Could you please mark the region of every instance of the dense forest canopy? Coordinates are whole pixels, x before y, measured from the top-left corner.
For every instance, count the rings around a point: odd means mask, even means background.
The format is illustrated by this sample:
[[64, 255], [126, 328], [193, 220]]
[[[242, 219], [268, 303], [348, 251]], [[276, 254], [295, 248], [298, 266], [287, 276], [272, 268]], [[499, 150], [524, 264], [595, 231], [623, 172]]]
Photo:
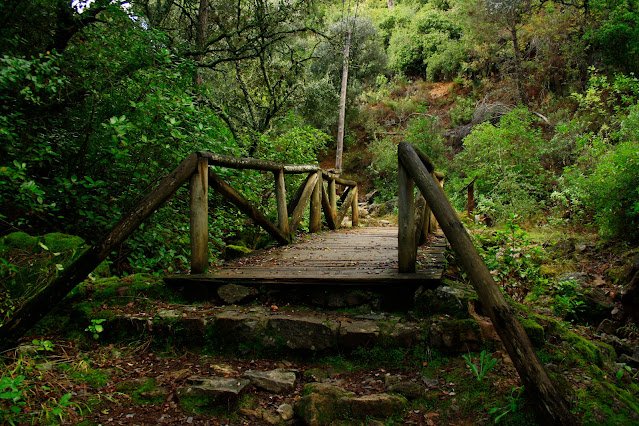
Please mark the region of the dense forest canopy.
[[[220, 2], [215, 0], [138, 0], [128, 1], [10, 0], [0, 3], [0, 198], [0, 232], [22, 230], [37, 234], [58, 229], [92, 240], [105, 233], [128, 207], [189, 153], [198, 150], [298, 163], [316, 162], [333, 149], [346, 33], [351, 33], [347, 106], [346, 171], [376, 187], [382, 200], [395, 197], [396, 144], [404, 139], [424, 149], [447, 173], [447, 186], [453, 199], [470, 179], [477, 178], [478, 211], [500, 222], [515, 215], [522, 220], [595, 225], [604, 236], [636, 240], [639, 236], [639, 81], [634, 74], [639, 66], [639, 2], [635, 0], [540, 1], [536, 0], [425, 0], [337, 2], [298, 0]], [[112, 259], [116, 271], [186, 269], [188, 220], [184, 194], [180, 194], [149, 221]], [[235, 241], [255, 247], [263, 238], [234, 210], [215, 199], [210, 238], [214, 256]], [[222, 173], [275, 214], [271, 182], [258, 174], [226, 172]], [[422, 93], [426, 84], [447, 84], [447, 103], [429, 105]]]

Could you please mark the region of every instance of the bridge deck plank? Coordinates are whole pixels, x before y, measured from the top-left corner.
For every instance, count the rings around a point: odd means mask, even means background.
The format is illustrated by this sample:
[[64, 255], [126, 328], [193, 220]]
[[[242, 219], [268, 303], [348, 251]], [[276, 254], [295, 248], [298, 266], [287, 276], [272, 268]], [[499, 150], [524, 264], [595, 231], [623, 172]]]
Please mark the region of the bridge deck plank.
[[385, 286], [395, 284], [423, 284], [440, 280], [444, 269], [444, 251], [447, 243], [443, 235], [431, 236], [431, 240], [424, 246], [419, 249], [419, 265], [416, 273], [398, 273], [398, 250], [397, 227], [367, 227], [312, 234], [293, 245], [258, 251], [246, 257], [234, 260], [208, 274], [174, 275], [164, 278], [169, 283], [225, 284], [229, 283], [259, 285], [304, 285]]

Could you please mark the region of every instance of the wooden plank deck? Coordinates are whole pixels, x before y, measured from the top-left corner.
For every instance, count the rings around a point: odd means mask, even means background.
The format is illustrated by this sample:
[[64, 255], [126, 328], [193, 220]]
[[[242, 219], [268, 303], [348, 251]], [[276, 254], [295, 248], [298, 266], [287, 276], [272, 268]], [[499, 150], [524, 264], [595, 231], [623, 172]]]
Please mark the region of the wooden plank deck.
[[312, 234], [294, 245], [273, 248], [257, 252], [247, 257], [236, 260], [208, 274], [174, 275], [164, 278], [168, 283], [179, 284], [194, 283], [260, 285], [314, 285], [361, 286], [385, 286], [394, 284], [417, 285], [440, 280], [444, 269], [444, 251], [447, 243], [443, 235], [433, 235], [428, 243], [419, 249], [418, 259], [420, 260], [417, 273], [398, 273], [398, 229], [394, 227], [367, 227]]

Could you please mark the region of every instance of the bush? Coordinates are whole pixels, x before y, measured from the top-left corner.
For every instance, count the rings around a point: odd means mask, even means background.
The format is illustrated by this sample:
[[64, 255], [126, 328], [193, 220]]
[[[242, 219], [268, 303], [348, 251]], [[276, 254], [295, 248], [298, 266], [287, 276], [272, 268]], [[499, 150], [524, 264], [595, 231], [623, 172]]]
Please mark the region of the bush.
[[466, 51], [462, 43], [456, 40], [447, 40], [438, 47], [436, 52], [425, 59], [427, 75], [427, 79], [431, 81], [444, 81], [453, 79], [462, 69], [463, 63], [467, 56]]
[[595, 220], [602, 234], [608, 237], [621, 237], [628, 240], [635, 241], [639, 239], [639, 143], [635, 140], [618, 144], [602, 157], [593, 174], [584, 181], [587, 195], [586, 202], [589, 207], [593, 209]]
[[515, 213], [523, 217], [529, 217], [540, 207], [547, 189], [548, 175], [542, 166], [541, 160], [545, 144], [540, 131], [532, 126], [535, 118], [525, 107], [519, 107], [502, 116], [498, 125], [486, 122], [476, 126], [463, 142], [464, 149], [455, 159], [457, 169], [477, 178], [475, 185], [478, 202], [478, 210], [488, 213], [498, 220], [502, 220]]

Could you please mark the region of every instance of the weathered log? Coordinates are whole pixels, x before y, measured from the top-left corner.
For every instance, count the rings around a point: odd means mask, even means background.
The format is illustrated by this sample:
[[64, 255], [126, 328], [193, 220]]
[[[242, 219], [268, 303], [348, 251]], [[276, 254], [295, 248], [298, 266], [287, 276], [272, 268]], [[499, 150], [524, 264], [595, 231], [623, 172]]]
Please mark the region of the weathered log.
[[157, 187], [139, 202], [132, 210], [125, 214], [108, 235], [96, 245], [86, 251], [47, 286], [15, 311], [11, 318], [0, 327], [0, 350], [5, 350], [14, 346], [19, 338], [48, 313], [78, 284], [82, 281], [118, 246], [147, 218], [169, 198], [173, 195], [176, 190], [190, 178], [194, 171], [198, 162], [198, 154], [191, 154], [171, 173], [161, 180]]
[[356, 187], [352, 187], [354, 188], [349, 188], [348, 194], [346, 198], [343, 202], [338, 213], [336, 220], [336, 224], [340, 227], [342, 222], [348, 211], [352, 206], [353, 200], [356, 194]]
[[286, 198], [286, 192], [284, 170], [280, 170], [274, 173], [276, 198], [278, 217], [278, 226], [282, 234], [290, 238], [290, 235], [288, 219], [288, 212]]
[[336, 209], [333, 208], [330, 202], [330, 198], [325, 189], [322, 187], [322, 207], [328, 228], [332, 230], [338, 229], [335, 222], [336, 216]]
[[398, 200], [398, 220], [399, 224], [398, 235], [398, 268], [400, 273], [410, 273], [415, 272], [416, 266], [416, 257], [417, 249], [415, 237], [415, 213], [413, 189], [414, 189], [414, 181], [400, 161], [398, 168], [398, 189], [399, 193]]
[[292, 213], [290, 223], [290, 230], [293, 234], [297, 229], [302, 218], [304, 210], [315, 187], [317, 180], [317, 174], [313, 172], [309, 177], [305, 183], [304, 187], [301, 192], [299, 200]]
[[315, 173], [309, 173], [309, 174], [301, 185], [297, 189], [293, 197], [289, 202], [287, 206], [287, 210], [290, 215], [296, 208], [309, 181], [314, 177]]
[[351, 204], [352, 222], [352, 226], [355, 227], [359, 226], [359, 215], [358, 194], [358, 188], [356, 185], [353, 190], [353, 198]]
[[249, 169], [276, 172], [282, 170], [286, 173], [308, 173], [320, 170], [319, 166], [315, 165], [296, 165], [284, 164], [271, 161], [252, 158], [239, 158], [220, 155], [209, 152], [199, 152], [200, 156], [204, 157], [209, 159], [209, 164], [214, 165], [237, 169]]
[[309, 231], [309, 232], [314, 233], [321, 231], [321, 201], [323, 185], [322, 180], [322, 174], [323, 173], [319, 172], [315, 174], [317, 177], [310, 201]]
[[487, 267], [479, 255], [466, 231], [443, 191], [429, 172], [411, 145], [407, 143], [400, 143], [398, 150], [400, 162], [414, 180], [420, 190], [427, 200], [455, 253], [469, 277], [479, 297], [483, 309], [489, 316], [517, 370], [528, 395], [546, 421], [553, 424], [572, 425], [577, 423], [570, 411], [569, 406], [565, 398], [551, 380], [536, 355], [529, 339], [516, 317], [514, 310], [506, 301], [496, 285]]
[[429, 229], [429, 224], [431, 212], [426, 201], [420, 193], [415, 204], [416, 206], [416, 211], [417, 211], [415, 224], [416, 228], [415, 230], [416, 234], [415, 238], [418, 246], [423, 244], [427, 241], [430, 228]]
[[211, 170], [209, 170], [209, 185], [238, 208], [241, 211], [252, 219], [256, 224], [260, 226], [279, 243], [285, 245], [290, 242], [287, 235], [283, 234], [278, 227], [273, 224], [254, 206], [243, 195], [238, 192]]
[[328, 193], [330, 205], [332, 210], [333, 220], [334, 221], [336, 217], [337, 213], [337, 201], [336, 184], [335, 179], [331, 179], [329, 180], [328, 189]]
[[199, 158], [195, 173], [191, 176], [190, 187], [190, 220], [191, 266], [191, 273], [205, 273], [208, 268], [208, 158]]

